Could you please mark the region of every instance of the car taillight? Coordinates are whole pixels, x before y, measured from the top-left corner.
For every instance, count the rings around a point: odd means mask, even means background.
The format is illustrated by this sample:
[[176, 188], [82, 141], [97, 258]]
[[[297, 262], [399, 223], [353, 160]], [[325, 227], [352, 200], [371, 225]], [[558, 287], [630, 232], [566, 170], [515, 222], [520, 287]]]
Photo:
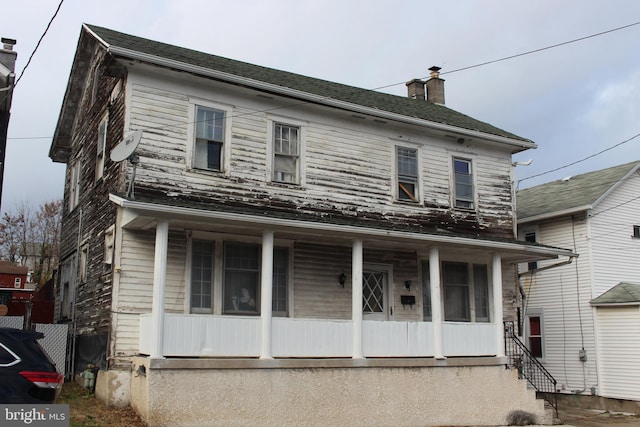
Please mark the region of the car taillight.
[[41, 388], [50, 388], [54, 389], [61, 388], [64, 381], [64, 377], [60, 373], [56, 372], [25, 371], [21, 371], [20, 374], [25, 378], [34, 384]]

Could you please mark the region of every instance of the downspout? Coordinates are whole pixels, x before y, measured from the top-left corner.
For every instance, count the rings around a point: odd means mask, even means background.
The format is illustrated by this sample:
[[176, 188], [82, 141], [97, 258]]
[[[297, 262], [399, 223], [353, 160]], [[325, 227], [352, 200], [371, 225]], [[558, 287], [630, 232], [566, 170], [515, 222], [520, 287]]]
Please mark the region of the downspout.
[[76, 312], [76, 308], [78, 289], [78, 274], [80, 251], [82, 232], [83, 213], [82, 208], [79, 209], [78, 232], [76, 252], [74, 274], [74, 285], [72, 315], [72, 331], [71, 366], [71, 371], [70, 373], [72, 381], [74, 379], [75, 367], [75, 359], [76, 337], [77, 325]]

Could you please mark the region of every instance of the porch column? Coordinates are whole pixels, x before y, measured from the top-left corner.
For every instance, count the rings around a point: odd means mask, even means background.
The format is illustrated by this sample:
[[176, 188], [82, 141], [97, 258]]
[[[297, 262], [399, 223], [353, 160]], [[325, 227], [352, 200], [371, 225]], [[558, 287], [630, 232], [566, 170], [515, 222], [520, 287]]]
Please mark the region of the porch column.
[[434, 357], [437, 359], [445, 359], [442, 348], [442, 323], [443, 319], [440, 286], [441, 288], [440, 273], [439, 248], [435, 247], [431, 247], [429, 253], [430, 287], [432, 321], [434, 345]]
[[263, 230], [262, 249], [261, 276], [261, 328], [262, 332], [261, 351], [260, 359], [272, 359], [272, 296], [273, 264], [274, 232], [271, 230]]
[[504, 340], [503, 309], [502, 271], [502, 263], [500, 254], [494, 253], [492, 257], [492, 280], [493, 296], [494, 318], [496, 337], [496, 357], [505, 357]]
[[352, 250], [352, 312], [353, 334], [353, 350], [352, 359], [363, 359], [362, 342], [362, 327], [363, 321], [362, 298], [363, 263], [363, 243], [361, 239], [357, 239], [353, 241]]
[[154, 262], [154, 270], [152, 304], [152, 335], [151, 358], [163, 358], [164, 309], [167, 263], [168, 241], [168, 220], [158, 220], [156, 228], [156, 232]]

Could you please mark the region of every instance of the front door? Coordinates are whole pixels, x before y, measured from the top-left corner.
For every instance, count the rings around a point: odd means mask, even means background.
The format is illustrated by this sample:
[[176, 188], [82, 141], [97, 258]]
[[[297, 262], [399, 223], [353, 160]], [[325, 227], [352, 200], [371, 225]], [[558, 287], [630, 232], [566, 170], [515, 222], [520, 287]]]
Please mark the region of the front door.
[[363, 320], [388, 320], [389, 316], [388, 309], [388, 273], [381, 271], [371, 271], [365, 270], [363, 273]]

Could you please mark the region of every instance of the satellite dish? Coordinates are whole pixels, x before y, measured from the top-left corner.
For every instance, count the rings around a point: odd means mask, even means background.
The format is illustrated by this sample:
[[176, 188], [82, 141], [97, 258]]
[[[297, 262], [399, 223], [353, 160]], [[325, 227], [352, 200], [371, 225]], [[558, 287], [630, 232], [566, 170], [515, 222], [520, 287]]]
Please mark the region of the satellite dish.
[[142, 130], [137, 130], [130, 134], [123, 140], [114, 147], [110, 154], [111, 160], [115, 162], [119, 162], [124, 160], [128, 158], [132, 155], [139, 144], [141, 139], [142, 134]]

